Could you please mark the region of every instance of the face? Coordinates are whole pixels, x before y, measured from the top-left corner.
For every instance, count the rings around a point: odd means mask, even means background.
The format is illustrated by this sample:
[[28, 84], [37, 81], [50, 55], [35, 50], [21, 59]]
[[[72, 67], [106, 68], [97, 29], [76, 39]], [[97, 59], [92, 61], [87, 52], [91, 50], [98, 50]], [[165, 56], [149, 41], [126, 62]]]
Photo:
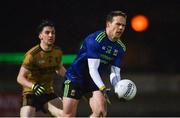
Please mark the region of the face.
[[39, 37], [41, 41], [41, 43], [43, 43], [45, 45], [50, 46], [54, 44], [55, 40], [55, 28], [50, 26], [45, 26], [42, 31], [39, 35]]
[[107, 22], [106, 27], [108, 31], [107, 33], [110, 39], [114, 41], [115, 40], [119, 39], [123, 33], [125, 29], [126, 22], [126, 18], [125, 18], [122, 16], [115, 16], [114, 18], [113, 16], [112, 22]]

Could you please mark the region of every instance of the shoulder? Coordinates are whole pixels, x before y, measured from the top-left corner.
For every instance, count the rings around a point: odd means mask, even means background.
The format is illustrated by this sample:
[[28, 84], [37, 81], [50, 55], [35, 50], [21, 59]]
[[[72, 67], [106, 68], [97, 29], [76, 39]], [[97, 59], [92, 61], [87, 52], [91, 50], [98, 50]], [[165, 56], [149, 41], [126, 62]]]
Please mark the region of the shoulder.
[[34, 57], [37, 53], [38, 55], [38, 52], [42, 49], [40, 49], [39, 45], [37, 45], [35, 46], [30, 49], [25, 53], [23, 61], [23, 65], [27, 65], [33, 62], [34, 61]]
[[55, 49], [53, 50], [62, 51], [60, 47], [56, 45], [55, 44], [53, 48]]
[[99, 43], [106, 37], [106, 34], [104, 30], [97, 32], [95, 40]]
[[29, 50], [28, 50], [26, 54], [29, 54], [34, 55], [41, 51], [41, 49], [39, 45], [37, 45], [33, 47]]
[[60, 54], [61, 56], [62, 54], [63, 53], [61, 48], [59, 46], [55, 45], [53, 48], [55, 52]]
[[31, 48], [31, 49], [26, 52], [25, 56], [33, 56], [40, 52], [41, 50], [40, 46], [38, 45], [35, 46]]
[[124, 51], [125, 53], [126, 49], [126, 46], [125, 45], [121, 40], [120, 38], [117, 42], [117, 43]]
[[90, 34], [86, 37], [86, 40], [89, 42], [93, 42], [100, 43], [102, 40], [103, 39], [106, 37], [106, 34], [104, 30], [100, 30], [95, 32], [94, 32]]

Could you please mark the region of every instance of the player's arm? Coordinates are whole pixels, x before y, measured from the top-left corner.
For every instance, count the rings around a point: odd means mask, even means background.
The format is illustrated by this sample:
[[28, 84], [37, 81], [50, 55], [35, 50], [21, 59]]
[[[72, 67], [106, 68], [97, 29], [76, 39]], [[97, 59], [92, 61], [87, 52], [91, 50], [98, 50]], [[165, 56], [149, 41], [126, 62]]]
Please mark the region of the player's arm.
[[92, 79], [97, 86], [98, 86], [99, 90], [103, 91], [105, 88], [105, 86], [102, 80], [98, 71], [98, 68], [100, 64], [100, 59], [98, 59], [88, 58], [88, 62], [89, 72]]
[[114, 86], [115, 87], [117, 83], [121, 80], [120, 69], [119, 67], [115, 66], [112, 65], [111, 67], [110, 80], [110, 81], [113, 87]]
[[119, 52], [117, 56], [112, 63], [111, 67], [110, 80], [111, 84], [115, 87], [115, 86], [121, 79], [121, 75], [120, 74], [121, 68], [122, 60], [124, 56], [125, 52], [121, 52], [120, 54]]
[[85, 40], [84, 45], [85, 48], [86, 46], [87, 57], [89, 72], [90, 75], [92, 79], [99, 89], [100, 90], [102, 91], [106, 89], [104, 88], [106, 88], [104, 83], [103, 82], [99, 73], [98, 69], [100, 65], [100, 55], [99, 50], [101, 49], [101, 45], [100, 47], [99, 42], [97, 42], [95, 38], [97, 37], [93, 35], [88, 36]]
[[27, 80], [27, 75], [31, 72], [29, 70], [22, 66], [21, 67], [17, 78], [17, 82], [21, 85], [25, 87], [31, 88], [32, 90], [35, 94], [36, 95], [38, 96], [44, 94], [45, 92], [45, 88], [38, 84], [39, 83], [34, 83], [30, 81]]
[[25, 56], [25, 60], [24, 58], [23, 63], [20, 69], [19, 73], [17, 77], [17, 82], [24, 87], [26, 87], [31, 88], [35, 95], [39, 96], [40, 95], [44, 94], [45, 92], [45, 88], [37, 83], [34, 83], [28, 80], [27, 78], [30, 73], [31, 73], [30, 68], [32, 68], [33, 62], [33, 56], [29, 54], [28, 54], [26, 55]]
[[56, 71], [56, 72], [59, 76], [64, 77], [65, 75], [66, 70], [64, 66], [63, 67], [62, 58], [63, 53], [61, 49], [58, 47], [59, 50], [58, 51], [59, 56], [60, 58], [59, 57], [60, 61], [59, 59], [60, 62], [58, 66], [59, 66], [57, 70]]
[[29, 70], [22, 66], [21, 67], [19, 73], [17, 77], [17, 82], [21, 85], [25, 87], [32, 88], [32, 86], [36, 83], [33, 83], [27, 80], [27, 75], [31, 72]]
[[100, 64], [100, 59], [98, 59], [88, 58], [88, 63], [89, 71], [90, 75], [94, 82], [98, 87], [100, 91], [102, 91], [103, 94], [108, 103], [111, 104], [111, 103], [107, 94], [108, 91], [107, 90], [102, 80], [98, 71], [98, 68]]
[[33, 64], [33, 60], [34, 60], [32, 55], [28, 53], [27, 52], [24, 58], [23, 62], [20, 68], [17, 78], [17, 82], [24, 87], [32, 88], [32, 86], [36, 83], [32, 83], [31, 81], [28, 81], [27, 76], [31, 73], [30, 69], [31, 70]]
[[59, 76], [64, 77], [65, 75], [66, 70], [62, 63], [60, 63], [60, 66], [58, 70], [56, 70], [56, 72]]

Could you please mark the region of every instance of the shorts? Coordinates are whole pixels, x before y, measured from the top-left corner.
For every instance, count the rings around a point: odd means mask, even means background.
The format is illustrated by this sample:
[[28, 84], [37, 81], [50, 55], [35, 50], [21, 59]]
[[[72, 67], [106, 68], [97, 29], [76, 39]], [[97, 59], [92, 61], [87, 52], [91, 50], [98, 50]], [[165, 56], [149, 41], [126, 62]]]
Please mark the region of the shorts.
[[32, 106], [36, 108], [36, 111], [39, 111], [40, 110], [44, 112], [45, 114], [46, 112], [44, 108], [43, 109], [44, 104], [51, 100], [52, 100], [58, 97], [56, 94], [52, 93], [48, 94], [44, 94], [40, 96], [36, 96], [35, 94], [27, 94], [23, 95], [22, 106]]
[[65, 78], [66, 80], [64, 81], [63, 88], [64, 92], [63, 95], [64, 97], [73, 98], [78, 100], [82, 98], [82, 96], [86, 96], [84, 95], [88, 94], [93, 91], [99, 90], [99, 89], [95, 84], [91, 78], [90, 79], [89, 81], [82, 81], [84, 82], [80, 84], [70, 80], [66, 78]]

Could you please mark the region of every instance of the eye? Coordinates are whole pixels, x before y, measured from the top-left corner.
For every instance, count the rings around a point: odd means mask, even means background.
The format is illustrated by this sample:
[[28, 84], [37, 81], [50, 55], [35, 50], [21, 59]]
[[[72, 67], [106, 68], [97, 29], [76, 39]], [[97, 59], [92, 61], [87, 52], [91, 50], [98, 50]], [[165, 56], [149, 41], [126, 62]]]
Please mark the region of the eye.
[[45, 34], [49, 34], [51, 32], [49, 31], [45, 31]]
[[55, 33], [55, 31], [52, 31], [53, 36]]

